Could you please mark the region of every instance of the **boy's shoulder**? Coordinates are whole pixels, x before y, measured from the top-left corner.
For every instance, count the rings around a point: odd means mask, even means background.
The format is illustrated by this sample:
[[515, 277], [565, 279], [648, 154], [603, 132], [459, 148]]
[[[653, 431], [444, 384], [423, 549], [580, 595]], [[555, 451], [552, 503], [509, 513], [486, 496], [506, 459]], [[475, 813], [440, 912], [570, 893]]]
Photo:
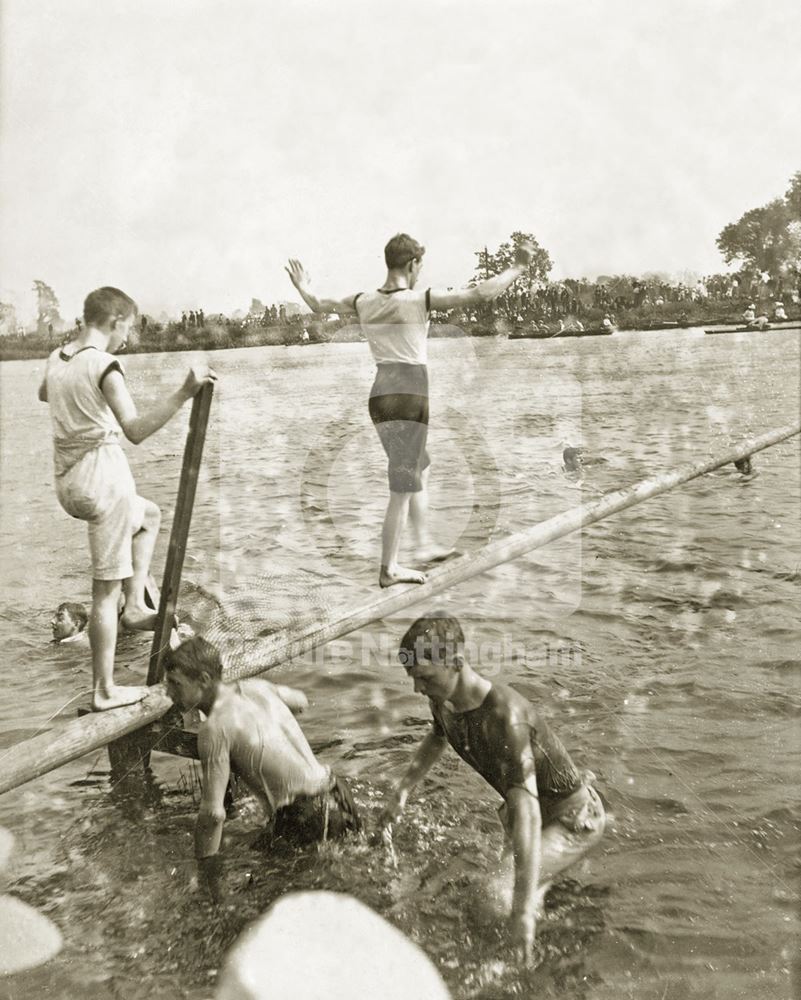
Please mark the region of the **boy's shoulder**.
[[119, 358], [109, 352], [93, 346], [76, 347], [75, 343], [68, 343], [57, 348], [50, 353], [47, 360], [48, 365], [59, 363], [66, 365], [76, 365], [90, 369], [99, 368], [112, 364], [122, 370], [122, 366]]
[[535, 707], [527, 697], [508, 685], [494, 682], [485, 701], [485, 708], [497, 718], [512, 726], [516, 726], [522, 723], [529, 724], [535, 724], [539, 722], [539, 717]]

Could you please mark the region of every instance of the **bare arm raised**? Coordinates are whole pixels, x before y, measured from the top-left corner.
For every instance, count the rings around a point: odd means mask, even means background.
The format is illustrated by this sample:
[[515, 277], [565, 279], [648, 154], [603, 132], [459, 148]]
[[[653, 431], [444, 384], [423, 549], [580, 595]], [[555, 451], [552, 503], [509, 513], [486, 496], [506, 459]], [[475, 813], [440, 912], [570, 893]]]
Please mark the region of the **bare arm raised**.
[[181, 388], [158, 403], [146, 412], [140, 415], [131, 397], [122, 374], [115, 370], [110, 371], [103, 380], [102, 389], [105, 398], [128, 440], [135, 444], [139, 444], [158, 430], [172, 418], [185, 402], [196, 394], [204, 384], [216, 381], [216, 375], [212, 369], [206, 366], [200, 366], [190, 369]]
[[323, 298], [315, 296], [312, 292], [310, 286], [310, 277], [299, 260], [290, 258], [286, 270], [294, 286], [310, 309], [316, 313], [331, 313], [346, 314], [355, 312], [354, 301], [354, 294], [341, 299]]
[[480, 282], [473, 287], [454, 291], [442, 291], [430, 289], [430, 307], [435, 310], [441, 310], [493, 300], [509, 288], [527, 269], [533, 256], [533, 246], [528, 243], [522, 243], [515, 250], [515, 263], [499, 274]]

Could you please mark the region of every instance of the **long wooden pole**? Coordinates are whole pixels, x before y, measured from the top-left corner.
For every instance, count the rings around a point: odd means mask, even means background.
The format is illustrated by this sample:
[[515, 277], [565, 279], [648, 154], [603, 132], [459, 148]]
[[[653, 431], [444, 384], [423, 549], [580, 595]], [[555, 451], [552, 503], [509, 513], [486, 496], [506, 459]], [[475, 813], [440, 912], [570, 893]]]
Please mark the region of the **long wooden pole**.
[[274, 642], [258, 640], [258, 668], [246, 662], [232, 664], [226, 671], [226, 680], [241, 679], [305, 654], [312, 649], [429, 598], [449, 588], [582, 528], [665, 492], [681, 484], [801, 433], [801, 424], [794, 424], [745, 441], [723, 454], [683, 466], [554, 516], [527, 529], [487, 545], [478, 551], [450, 561], [429, 573], [426, 584], [390, 588], [385, 595], [340, 619], [312, 628], [300, 635], [293, 636], [277, 633]]
[[197, 486], [213, 392], [213, 383], [208, 383], [199, 390], [193, 400], [180, 480], [168, 549], [146, 684], [152, 685], [161, 681], [163, 675], [162, 658], [169, 645], [169, 639], [173, 624]]
[[[277, 636], [272, 644], [258, 643], [259, 663], [240, 665], [226, 673], [229, 680], [257, 674], [372, 622], [426, 600], [445, 589], [546, 544], [716, 469], [779, 443], [801, 433], [801, 424], [796, 423], [744, 441], [720, 455], [680, 467], [555, 516], [528, 529], [490, 544], [477, 553], [461, 557], [432, 571], [426, 584], [395, 587], [376, 600], [333, 621], [292, 636]], [[0, 793], [10, 790], [158, 719], [170, 708], [171, 702], [161, 685], [156, 685], [143, 701], [133, 705], [72, 720], [56, 733], [47, 732], [17, 744], [0, 753]]]

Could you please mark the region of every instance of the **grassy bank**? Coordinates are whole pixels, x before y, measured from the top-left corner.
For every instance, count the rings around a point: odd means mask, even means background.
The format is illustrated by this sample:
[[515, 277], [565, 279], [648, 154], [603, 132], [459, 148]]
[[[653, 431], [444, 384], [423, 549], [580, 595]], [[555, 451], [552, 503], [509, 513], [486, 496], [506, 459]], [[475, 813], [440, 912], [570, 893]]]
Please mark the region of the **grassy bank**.
[[[303, 319], [294, 316], [291, 321], [282, 324], [268, 325], [232, 320], [209, 322], [199, 327], [174, 322], [163, 325], [149, 321], [128, 343], [127, 354], [214, 350], [265, 346], [287, 346], [318, 343], [355, 341], [359, 339], [357, 329], [351, 320], [322, 321], [306, 318], [305, 337]], [[715, 300], [700, 300], [693, 302], [667, 302], [661, 306], [652, 305], [618, 310], [613, 314], [620, 330], [641, 330], [697, 326], [740, 322], [746, 303]], [[508, 318], [500, 309], [472, 318], [455, 311], [449, 314], [437, 314], [431, 332], [432, 337], [473, 336], [491, 336], [526, 332], [532, 321], [526, 317], [521, 321]], [[0, 361], [44, 358], [61, 342], [65, 342], [75, 334], [72, 330], [58, 341], [45, 335], [11, 335], [0, 338]], [[586, 330], [600, 327], [605, 314], [604, 309], [588, 309], [579, 316]], [[535, 318], [543, 336], [554, 335], [558, 329], [559, 320]], [[788, 319], [801, 319], [801, 306], [795, 305], [787, 309]]]

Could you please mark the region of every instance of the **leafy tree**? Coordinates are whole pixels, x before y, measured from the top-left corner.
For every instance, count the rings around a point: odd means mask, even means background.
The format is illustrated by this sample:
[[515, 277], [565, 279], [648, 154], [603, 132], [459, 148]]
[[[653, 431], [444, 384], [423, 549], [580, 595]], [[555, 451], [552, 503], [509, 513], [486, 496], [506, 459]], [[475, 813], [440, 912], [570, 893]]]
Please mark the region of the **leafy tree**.
[[790, 215], [796, 220], [801, 220], [801, 171], [798, 171], [791, 180], [790, 186], [786, 194], [785, 198]]
[[33, 284], [34, 289], [37, 294], [37, 333], [41, 335], [48, 334], [50, 325], [55, 329], [59, 329], [62, 325], [59, 302], [52, 288], [43, 281], [36, 279]]
[[738, 261], [745, 265], [775, 276], [783, 271], [793, 262], [797, 252], [796, 241], [790, 228], [792, 217], [788, 203], [783, 199], [776, 199], [766, 205], [746, 212], [739, 220], [724, 227], [717, 239], [717, 246], [727, 263]]
[[15, 334], [17, 325], [15, 306], [9, 303], [0, 302], [0, 335]]
[[479, 281], [501, 272], [514, 263], [514, 254], [516, 247], [525, 242], [531, 243], [534, 248], [533, 258], [527, 272], [523, 274], [515, 285], [515, 290], [530, 292], [541, 282], [545, 281], [552, 268], [552, 261], [547, 251], [541, 247], [533, 235], [517, 231], [511, 234], [509, 241], [502, 243], [493, 253], [485, 249], [474, 254], [478, 259], [474, 280]]

